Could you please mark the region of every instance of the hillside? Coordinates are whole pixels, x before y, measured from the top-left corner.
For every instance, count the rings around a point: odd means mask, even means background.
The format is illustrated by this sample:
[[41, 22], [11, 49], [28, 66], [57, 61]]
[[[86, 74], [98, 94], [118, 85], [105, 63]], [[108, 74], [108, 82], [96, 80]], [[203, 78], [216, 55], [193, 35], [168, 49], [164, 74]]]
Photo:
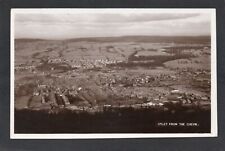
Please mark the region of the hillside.
[[[64, 40], [59, 40], [57, 41], [75, 42], [85, 41], [90, 42], [143, 42], [162, 43], [201, 43], [209, 43], [210, 41], [210, 36], [122, 36], [118, 37], [94, 37], [80, 38], [76, 38]], [[41, 41], [45, 39], [29, 39], [25, 38], [27, 39], [16, 39], [15, 42], [30, 42]]]

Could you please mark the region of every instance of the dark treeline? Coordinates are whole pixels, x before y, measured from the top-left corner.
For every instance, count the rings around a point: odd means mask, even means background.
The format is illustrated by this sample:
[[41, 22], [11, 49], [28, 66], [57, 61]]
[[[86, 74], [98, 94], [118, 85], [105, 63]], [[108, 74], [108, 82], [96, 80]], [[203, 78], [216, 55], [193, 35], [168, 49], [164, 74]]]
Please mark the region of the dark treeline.
[[[47, 111], [17, 110], [15, 112], [15, 133], [205, 133], [210, 132], [210, 110], [200, 110], [193, 112], [176, 111], [175, 113], [167, 111], [160, 111], [156, 109], [147, 109], [121, 108], [116, 110], [106, 110], [103, 112], [99, 112], [91, 113], [83, 111], [79, 112], [64, 109], [56, 114], [51, 114]], [[186, 123], [189, 122], [193, 123], [194, 122], [198, 123], [198, 126], [156, 126], [160, 122], [182, 122]]]
[[42, 64], [38, 66], [37, 67], [38, 70], [43, 71], [51, 71], [51, 69], [53, 69], [57, 71], [58, 70], [62, 72], [66, 72], [67, 71], [72, 70], [72, 68], [69, 64], [65, 63], [46, 63]]
[[163, 63], [171, 60], [182, 59], [187, 59], [193, 57], [193, 55], [189, 54], [181, 54], [179, 55], [167, 56], [163, 55], [149, 56], [139, 56], [137, 57], [133, 56], [129, 58], [129, 61], [145, 61], [152, 60], [156, 63], [158, 64], [162, 64]]
[[[202, 49], [206, 46], [171, 46], [173, 47], [170, 46], [168, 47], [164, 47], [164, 49], [178, 50], [192, 49]], [[209, 49], [211, 47], [207, 45], [206, 45]]]
[[131, 55], [128, 60], [128, 62], [123, 62], [115, 64], [107, 65], [110, 67], [118, 66], [121, 67], [134, 67], [138, 66], [145, 67], [155, 67], [164, 66], [163, 63], [174, 60], [179, 59], [188, 59], [195, 56], [188, 54], [181, 54], [179, 55], [167, 56], [163, 55], [151, 56], [139, 56]]

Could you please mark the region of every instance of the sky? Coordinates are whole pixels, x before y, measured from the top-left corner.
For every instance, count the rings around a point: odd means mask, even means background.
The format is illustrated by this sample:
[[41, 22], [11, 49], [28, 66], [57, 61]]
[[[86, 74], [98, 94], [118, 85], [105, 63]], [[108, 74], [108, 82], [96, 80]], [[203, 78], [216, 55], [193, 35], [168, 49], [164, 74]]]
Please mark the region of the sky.
[[29, 38], [52, 39], [65, 39], [85, 37], [101, 37], [124, 36], [134, 35], [155, 36], [189, 36], [210, 35], [210, 14], [203, 12], [190, 12], [186, 13], [178, 12], [156, 12], [146, 11], [142, 12], [136, 11], [107, 11], [103, 13], [99, 11], [93, 12], [86, 11], [76, 12], [68, 12], [66, 11], [58, 13], [49, 13], [44, 11], [40, 11], [41, 13], [36, 12], [34, 13], [30, 12], [28, 13], [22, 12], [14, 14], [14, 38]]

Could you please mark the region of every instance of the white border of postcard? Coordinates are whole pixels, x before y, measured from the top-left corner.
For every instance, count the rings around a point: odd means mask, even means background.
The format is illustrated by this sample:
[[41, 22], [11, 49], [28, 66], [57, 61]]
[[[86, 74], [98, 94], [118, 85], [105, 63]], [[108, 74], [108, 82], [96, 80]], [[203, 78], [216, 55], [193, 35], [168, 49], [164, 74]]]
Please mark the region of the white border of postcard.
[[[124, 9], [119, 8], [111, 9], [105, 8], [107, 9], [79, 9], [75, 8], [61, 9], [50, 8], [46, 9], [38, 8], [33, 9], [11, 9], [11, 50], [11, 54], [10, 58], [11, 62], [11, 73], [10, 77], [11, 83], [10, 96], [10, 138], [13, 139], [88, 139], [111, 138], [158, 138], [181, 137], [218, 137], [217, 122], [217, 73], [216, 68], [217, 70], [216, 61], [217, 63], [216, 56], [216, 9], [212, 8], [208, 9], [209, 8], [198, 8], [190, 9], [186, 8], [172, 9], [168, 8], [164, 9], [165, 8], [159, 9], [144, 9], [140, 8]], [[138, 12], [136, 11], [143, 12], [149, 12], [155, 13], [159, 12], [168, 13], [180, 12], [185, 13], [192, 13], [196, 12], [197, 13], [202, 12], [211, 14], [211, 132], [209, 133], [127, 133], [106, 133], [102, 134], [102, 133], [78, 134], [22, 134], [15, 134], [14, 127], [14, 15], [17, 13], [63, 13], [67, 12], [71, 13], [94, 12], [102, 13], [107, 12], [114, 11], [119, 12]]]

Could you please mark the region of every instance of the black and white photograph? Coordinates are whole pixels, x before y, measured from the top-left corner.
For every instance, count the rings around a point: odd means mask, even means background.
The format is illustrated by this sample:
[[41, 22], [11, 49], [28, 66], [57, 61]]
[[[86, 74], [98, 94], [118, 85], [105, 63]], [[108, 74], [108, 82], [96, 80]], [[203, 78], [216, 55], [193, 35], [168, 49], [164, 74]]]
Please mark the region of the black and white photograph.
[[15, 139], [47, 139], [52, 138], [56, 139], [97, 138], [142, 138], [165, 137], [217, 137], [217, 106], [216, 57], [216, 9], [184, 8], [174, 9], [170, 8], [158, 9], [125, 8], [79, 9], [81, 8], [53, 9], [48, 8], [24, 9], [11, 9], [11, 78], [10, 118], [10, 138]]

